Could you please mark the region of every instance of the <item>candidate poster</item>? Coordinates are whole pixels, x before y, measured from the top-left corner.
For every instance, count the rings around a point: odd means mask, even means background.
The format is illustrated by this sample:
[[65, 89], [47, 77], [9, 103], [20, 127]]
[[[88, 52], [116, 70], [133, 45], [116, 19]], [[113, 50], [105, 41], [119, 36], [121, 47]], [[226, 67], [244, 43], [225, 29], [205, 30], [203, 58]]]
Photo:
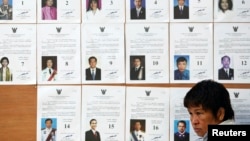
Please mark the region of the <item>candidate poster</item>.
[[129, 23], [139, 23], [158, 22], [169, 22], [169, 1], [155, 0], [126, 0], [126, 22]]
[[215, 23], [214, 26], [214, 79], [220, 81], [218, 82], [227, 83], [249, 83], [250, 81], [250, 53], [249, 55], [250, 49], [249, 45], [250, 43], [250, 25], [247, 23]]
[[34, 0], [1, 0], [0, 3], [0, 23], [36, 23], [36, 1]]
[[249, 112], [250, 100], [250, 89], [248, 88], [243, 88], [239, 89], [233, 88], [228, 88], [229, 94], [230, 94], [231, 104], [232, 104], [235, 116], [235, 123], [238, 124], [250, 124], [250, 116]]
[[55, 85], [53, 86], [38, 86], [37, 91], [37, 141], [80, 141], [80, 123], [81, 93], [81, 86], [63, 86]]
[[204, 0], [170, 0], [170, 22], [212, 22], [213, 20], [213, 1], [209, 0], [210, 1]]
[[81, 21], [81, 17], [80, 4], [81, 0], [36, 0], [37, 2], [37, 22], [40, 23], [80, 23]]
[[[187, 109], [187, 108], [184, 107], [183, 100], [186, 94], [189, 90], [191, 88], [185, 87], [181, 88], [170, 88], [170, 140], [168, 141], [176, 141], [182, 139], [186, 140], [187, 141], [193, 141], [198, 139], [199, 138], [200, 138], [194, 131], [192, 126], [189, 113]], [[185, 131], [185, 134], [182, 134], [180, 137], [178, 133], [180, 129]], [[184, 127], [181, 129], [177, 128], [180, 126]]]
[[125, 71], [124, 54], [124, 25], [122, 24], [82, 24], [82, 79], [82, 83], [90, 84], [91, 83], [125, 83], [125, 74], [124, 69]]
[[97, 140], [114, 141], [124, 141], [125, 109], [125, 86], [82, 86], [82, 116], [81, 121], [82, 119], [81, 139], [83, 141], [87, 141], [95, 139]]
[[213, 32], [212, 23], [172, 23], [170, 25], [170, 83], [195, 83], [198, 81], [205, 79], [213, 79], [213, 69], [212, 71], [213, 65]]
[[126, 83], [169, 83], [168, 62], [168, 53], [169, 49], [168, 42], [168, 24], [153, 23], [147, 24], [143, 23], [131, 23], [126, 25], [126, 79]]
[[37, 72], [38, 84], [81, 84], [81, 73], [80, 52], [80, 24], [38, 24], [37, 27]]
[[85, 23], [124, 23], [125, 21], [125, 0], [82, 0], [82, 22]]
[[127, 87], [126, 90], [126, 126], [125, 141], [135, 141], [137, 140], [146, 141], [154, 140], [152, 141], [164, 141], [169, 140], [169, 89], [165, 88], [138, 87]]
[[0, 28], [1, 32], [0, 37], [0, 61], [1, 65], [0, 70], [0, 84], [36, 84], [36, 25], [34, 24], [24, 25], [26, 24], [1, 24]]
[[250, 0], [214, 0], [214, 22], [250, 22], [250, 10], [249, 3], [250, 5]]

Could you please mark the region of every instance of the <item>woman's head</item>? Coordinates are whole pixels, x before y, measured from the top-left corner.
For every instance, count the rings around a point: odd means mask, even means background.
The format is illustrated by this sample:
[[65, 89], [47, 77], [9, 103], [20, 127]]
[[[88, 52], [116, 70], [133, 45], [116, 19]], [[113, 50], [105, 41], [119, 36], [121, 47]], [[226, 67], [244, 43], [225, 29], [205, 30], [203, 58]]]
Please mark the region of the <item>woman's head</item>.
[[194, 130], [199, 136], [203, 136], [207, 133], [208, 127], [208, 125], [219, 124], [224, 121], [230, 119], [234, 119], [234, 112], [231, 105], [230, 97], [229, 93], [225, 87], [221, 84], [212, 80], [204, 80], [200, 82], [199, 82], [189, 90], [184, 98], [184, 106], [187, 108], [190, 115], [190, 120], [194, 129]]
[[46, 6], [50, 6], [49, 7], [53, 5], [54, 1], [53, 3], [53, 0], [46, 0]]
[[2, 57], [1, 60], [1, 64], [3, 67], [7, 67], [9, 63], [9, 59], [6, 57]]
[[98, 0], [90, 0], [89, 3], [89, 10], [96, 10], [98, 7]]
[[232, 10], [233, 5], [232, 0], [219, 0], [219, 4], [218, 4], [220, 11], [221, 9], [224, 13], [226, 10]]

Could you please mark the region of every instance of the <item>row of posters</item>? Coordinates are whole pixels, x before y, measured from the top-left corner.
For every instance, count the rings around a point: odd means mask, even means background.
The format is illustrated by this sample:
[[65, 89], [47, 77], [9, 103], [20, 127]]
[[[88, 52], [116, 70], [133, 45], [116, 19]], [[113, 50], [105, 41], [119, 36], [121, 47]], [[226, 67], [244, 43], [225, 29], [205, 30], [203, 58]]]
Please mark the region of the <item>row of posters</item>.
[[155, 23], [153, 24], [132, 23], [128, 24], [24, 24], [2, 24], [0, 27], [1, 32], [0, 37], [0, 58], [1, 66], [0, 84], [79, 84], [122, 83], [194, 83], [200, 80], [207, 79], [213, 79], [225, 83], [250, 83], [250, 25], [247, 23], [202, 23]]
[[[186, 132], [190, 133], [190, 141], [198, 138], [193, 130], [189, 116], [190, 116], [183, 104], [183, 99], [185, 95], [190, 88], [173, 88], [139, 87], [109, 86], [65, 86], [56, 85], [52, 86], [38, 86], [37, 107], [37, 141], [44, 141], [48, 140], [55, 141], [86, 141], [95, 139], [99, 141], [134, 141], [134, 137], [133, 133], [135, 129], [140, 130], [136, 136], [139, 141], [174, 141], [174, 133], [177, 132], [177, 122], [179, 121], [186, 122]], [[235, 120], [236, 124], [250, 124], [249, 116], [250, 117], [249, 111], [246, 107], [250, 107], [250, 89], [234, 89], [230, 88], [228, 89], [235, 114]], [[96, 130], [96, 136], [93, 136], [91, 128]], [[47, 130], [50, 126], [53, 130]]]
[[0, 2], [0, 22], [7, 23], [79, 23], [81, 22], [86, 23], [106, 23], [104, 22], [113, 23], [136, 22], [208, 22], [250, 22], [250, 0], [174, 0], [167, 1], [159, 0], [89, 0], [4, 0]]

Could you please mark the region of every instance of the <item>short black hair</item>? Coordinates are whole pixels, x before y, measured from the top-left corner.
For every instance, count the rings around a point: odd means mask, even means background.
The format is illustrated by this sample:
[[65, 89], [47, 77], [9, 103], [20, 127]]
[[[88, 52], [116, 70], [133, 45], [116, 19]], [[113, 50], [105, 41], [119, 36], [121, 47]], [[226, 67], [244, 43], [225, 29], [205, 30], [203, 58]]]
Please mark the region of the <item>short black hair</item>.
[[[232, 10], [233, 6], [233, 4], [232, 0], [227, 0], [228, 4], [228, 9], [231, 10]], [[219, 9], [222, 10], [224, 9], [221, 7], [222, 0], [219, 0], [218, 5]]]
[[9, 59], [6, 57], [2, 57], [0, 63], [1, 61], [1, 65], [3, 61], [6, 60], [9, 65]]
[[47, 118], [45, 121], [46, 124], [47, 121], [51, 121], [51, 123], [53, 123], [51, 118]]
[[203, 80], [194, 85], [187, 93], [184, 98], [183, 103], [186, 108], [199, 106], [201, 105], [204, 110], [211, 110], [214, 117], [216, 117], [219, 108], [224, 108], [225, 110], [225, 115], [223, 121], [230, 119], [234, 119], [234, 111], [231, 104], [230, 97], [228, 90], [226, 89], [224, 85], [213, 80], [208, 80]]
[[95, 59], [96, 63], [97, 62], [97, 58], [93, 56], [91, 56], [91, 58], [90, 56], [88, 60], [90, 64], [91, 59]]
[[91, 122], [96, 121], [97, 123], [97, 120], [95, 119], [91, 119], [89, 123], [91, 124]]
[[176, 62], [178, 66], [179, 61], [180, 62], [187, 62], [187, 59], [185, 57], [181, 56], [182, 57], [177, 58]]
[[137, 56], [136, 55], [133, 59], [134, 62], [136, 59], [139, 59], [141, 63], [141, 57]]
[[221, 62], [225, 59], [223, 58], [228, 58], [230, 62], [230, 57], [226, 55], [221, 58]]
[[186, 121], [182, 120], [179, 120], [177, 123], [177, 127], [179, 124], [179, 123], [183, 123], [186, 128]]

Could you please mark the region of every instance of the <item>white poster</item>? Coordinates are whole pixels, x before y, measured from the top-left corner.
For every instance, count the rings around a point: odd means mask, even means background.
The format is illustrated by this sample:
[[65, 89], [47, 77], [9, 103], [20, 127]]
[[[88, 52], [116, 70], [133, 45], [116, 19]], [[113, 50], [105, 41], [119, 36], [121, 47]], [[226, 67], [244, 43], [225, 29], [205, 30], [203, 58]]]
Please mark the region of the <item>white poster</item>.
[[125, 135], [126, 141], [168, 141], [169, 139], [169, 89], [165, 88], [159, 88], [139, 87], [127, 87], [126, 94], [126, 133]]
[[194, 131], [190, 120], [190, 116], [187, 109], [184, 107], [183, 100], [186, 94], [189, 90], [191, 88], [171, 88], [170, 91], [170, 140], [168, 141], [177, 141], [179, 138], [175, 136], [177, 134], [178, 136], [178, 124], [180, 124], [180, 126], [186, 125], [186, 128], [181, 129], [186, 131], [184, 135], [181, 139], [188, 141], [193, 141], [199, 138], [195, 132]]
[[37, 65], [38, 84], [81, 84], [81, 78], [80, 47], [80, 24], [38, 24], [37, 27], [37, 51], [38, 49], [37, 56], [37, 61], [38, 67]]
[[34, 0], [1, 0], [0, 3], [0, 23], [35, 23], [36, 21], [36, 1]]
[[170, 26], [170, 83], [195, 83], [201, 80], [206, 79], [212, 79], [213, 77], [213, 38], [213, 29], [211, 23], [171, 23]]
[[228, 90], [230, 94], [231, 104], [232, 104], [235, 116], [235, 120], [236, 124], [250, 124], [250, 108], [249, 110], [250, 104], [250, 89], [241, 89], [229, 88]]
[[24, 25], [26, 24], [2, 24], [0, 27], [1, 32], [0, 37], [0, 60], [1, 64], [0, 71], [0, 84], [35, 84], [36, 82], [36, 25], [34, 24]]
[[82, 24], [82, 65], [83, 63], [82, 70], [82, 83], [125, 83], [125, 76], [124, 49], [124, 24]]
[[126, 22], [129, 23], [133, 23], [157, 22], [169, 22], [169, 1], [165, 0], [126, 0]]
[[126, 83], [169, 83], [169, 78], [168, 67], [169, 69], [168, 60], [168, 32], [168, 23], [162, 24], [157, 23], [153, 24], [131, 23], [133, 24], [126, 24]]
[[61, 86], [55, 85], [53, 86], [38, 86], [37, 103], [37, 141], [80, 141], [80, 123], [81, 91], [81, 86]]
[[81, 3], [80, 5], [81, 0], [37, 0], [37, 22], [40, 23], [80, 23], [81, 21], [81, 13], [80, 9], [81, 7]]
[[250, 0], [214, 0], [214, 22], [250, 22]]
[[125, 21], [125, 0], [82, 0], [82, 22], [85, 23], [124, 23]]
[[170, 21], [173, 22], [212, 22], [213, 20], [213, 1], [211, 0], [170, 0]]
[[82, 118], [81, 141], [91, 141], [95, 140], [104, 141], [124, 141], [125, 118], [125, 87], [121, 86], [82, 86]]
[[223, 83], [250, 83], [250, 24], [246, 23], [215, 23], [214, 26], [214, 79], [219, 81]]

